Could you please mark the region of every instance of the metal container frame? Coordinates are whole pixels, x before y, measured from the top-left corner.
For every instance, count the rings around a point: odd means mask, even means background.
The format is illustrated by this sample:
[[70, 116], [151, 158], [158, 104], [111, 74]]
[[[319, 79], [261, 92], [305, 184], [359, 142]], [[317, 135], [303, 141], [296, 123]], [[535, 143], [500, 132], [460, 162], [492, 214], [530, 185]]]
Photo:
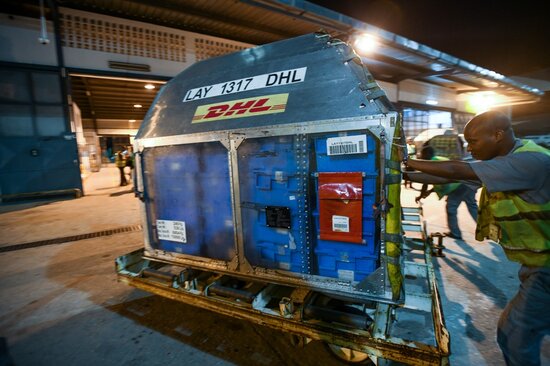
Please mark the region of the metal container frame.
[[[367, 278], [358, 284], [340, 279], [251, 266], [245, 255], [242, 230], [237, 152], [241, 143], [247, 139], [266, 137], [295, 135], [299, 137], [311, 134], [334, 132], [368, 131], [380, 142], [380, 150], [384, 152], [379, 154], [380, 179], [382, 183], [387, 173], [385, 157], [389, 156], [391, 145], [387, 142], [393, 140], [393, 134], [398, 116], [396, 112], [391, 112], [385, 115], [366, 116], [364, 117], [270, 126], [258, 128], [246, 128], [235, 131], [226, 131], [154, 138], [137, 139], [133, 142], [136, 153], [136, 174], [138, 195], [143, 196], [144, 180], [141, 157], [144, 150], [157, 147], [208, 142], [220, 142], [228, 151], [228, 155], [235, 244], [235, 257], [229, 261], [218, 260], [155, 249], [151, 244], [150, 219], [147, 212], [146, 204], [142, 199], [141, 208], [144, 232], [145, 249], [144, 256], [149, 259], [182, 264], [199, 269], [212, 270], [244, 277], [259, 279], [281, 284], [287, 284], [321, 290], [343, 296], [393, 303], [403, 302], [403, 298], [393, 300], [387, 273], [384, 239], [385, 217], [380, 214], [380, 267]], [[386, 189], [380, 189], [380, 201], [387, 199]], [[309, 179], [308, 172], [302, 172], [302, 179]]]

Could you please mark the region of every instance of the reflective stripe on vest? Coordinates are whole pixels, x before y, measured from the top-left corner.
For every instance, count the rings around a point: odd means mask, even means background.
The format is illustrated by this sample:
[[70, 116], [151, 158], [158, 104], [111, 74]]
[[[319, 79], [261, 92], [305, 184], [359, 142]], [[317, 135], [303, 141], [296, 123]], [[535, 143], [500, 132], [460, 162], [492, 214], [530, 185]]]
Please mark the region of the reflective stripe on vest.
[[[445, 196], [456, 190], [460, 185], [462, 183], [460, 183], [454, 182], [456, 183], [438, 184], [434, 185], [433, 188], [437, 195], [439, 199], [441, 199]], [[435, 156], [430, 160], [439, 161], [448, 161], [449, 159], [445, 157]]]
[[[503, 247], [508, 259], [530, 266], [541, 266], [550, 267], [550, 201], [542, 204], [535, 204], [526, 202], [513, 192], [501, 192], [489, 193], [484, 186], [480, 198], [478, 221], [476, 231], [476, 239], [481, 240], [488, 238], [497, 242]], [[523, 145], [512, 153], [529, 152], [535, 152], [550, 155], [550, 151], [529, 140], [523, 140]]]

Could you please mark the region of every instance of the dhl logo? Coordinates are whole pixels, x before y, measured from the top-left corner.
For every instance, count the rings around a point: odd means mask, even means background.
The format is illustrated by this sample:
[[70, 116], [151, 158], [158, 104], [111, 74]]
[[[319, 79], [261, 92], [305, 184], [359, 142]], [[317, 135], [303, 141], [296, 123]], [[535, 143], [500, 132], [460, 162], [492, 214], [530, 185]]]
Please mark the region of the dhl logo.
[[277, 94], [257, 97], [230, 101], [223, 103], [218, 103], [200, 106], [196, 110], [191, 123], [197, 123], [237, 118], [248, 117], [267, 114], [281, 113], [285, 111], [288, 98], [288, 93], [284, 94]]

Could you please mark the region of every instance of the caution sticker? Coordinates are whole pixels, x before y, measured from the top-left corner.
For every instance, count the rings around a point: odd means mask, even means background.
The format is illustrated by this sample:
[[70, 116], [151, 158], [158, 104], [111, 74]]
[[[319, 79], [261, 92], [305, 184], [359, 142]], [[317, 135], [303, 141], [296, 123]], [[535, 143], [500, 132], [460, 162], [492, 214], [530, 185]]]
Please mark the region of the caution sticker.
[[285, 111], [288, 98], [288, 93], [278, 94], [262, 96], [206, 105], [198, 106], [192, 119], [192, 123], [198, 123], [246, 117], [269, 114], [280, 113]]
[[161, 220], [156, 220], [157, 228], [157, 235], [159, 240], [167, 240], [177, 242], [186, 243], [186, 231], [185, 222], [181, 221]]

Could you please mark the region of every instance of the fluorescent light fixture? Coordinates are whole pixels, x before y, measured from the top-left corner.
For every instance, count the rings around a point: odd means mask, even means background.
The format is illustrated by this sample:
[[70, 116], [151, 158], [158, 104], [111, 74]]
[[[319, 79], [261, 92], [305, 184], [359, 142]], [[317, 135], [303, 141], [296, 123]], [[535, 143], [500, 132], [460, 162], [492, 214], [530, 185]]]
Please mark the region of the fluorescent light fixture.
[[162, 81], [150, 79], [139, 79], [123, 77], [108, 76], [98, 75], [92, 75], [76, 73], [69, 73], [70, 76], [98, 79], [115, 80], [126, 81], [143, 83], [164, 84], [166, 83], [166, 81]]
[[354, 46], [361, 52], [367, 54], [372, 53], [378, 48], [379, 44], [378, 38], [376, 36], [369, 34], [364, 34], [356, 37], [354, 42]]
[[134, 104], [133, 107], [136, 108], [142, 108], [142, 105], [140, 104]]
[[137, 122], [136, 121], [135, 119], [131, 119], [127, 121], [131, 123]]
[[429, 99], [425, 101], [426, 104], [431, 105], [438, 105], [438, 101], [433, 99]]
[[151, 84], [146, 84], [144, 87], [149, 90], [155, 89], [155, 85]]

